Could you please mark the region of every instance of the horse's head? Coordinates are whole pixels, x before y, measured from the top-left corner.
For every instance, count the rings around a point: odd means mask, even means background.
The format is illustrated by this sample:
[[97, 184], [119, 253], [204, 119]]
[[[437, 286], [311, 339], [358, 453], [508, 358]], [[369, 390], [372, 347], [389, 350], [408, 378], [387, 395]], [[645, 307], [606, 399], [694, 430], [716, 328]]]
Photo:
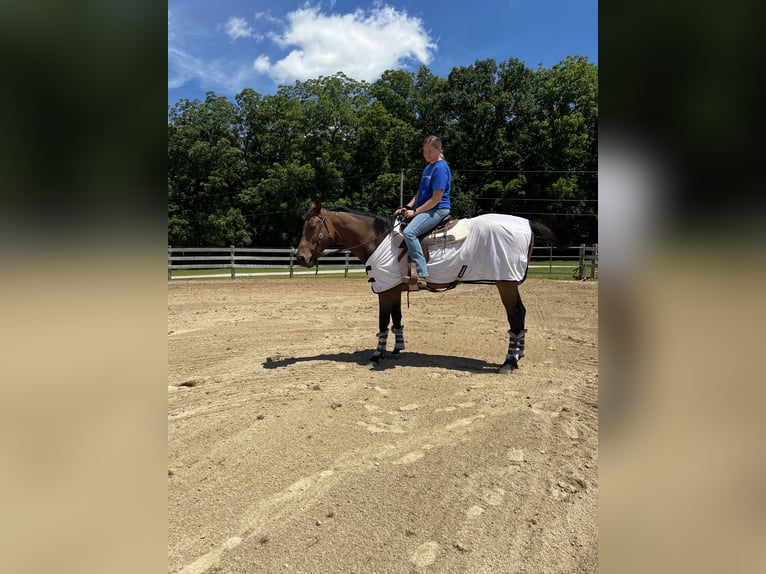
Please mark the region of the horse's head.
[[327, 214], [327, 210], [321, 207], [320, 198], [316, 198], [313, 205], [305, 215], [305, 221], [300, 242], [297, 251], [297, 255], [296, 259], [297, 263], [305, 267], [312, 267], [316, 265], [319, 256], [330, 243], [332, 240], [332, 236], [326, 220]]

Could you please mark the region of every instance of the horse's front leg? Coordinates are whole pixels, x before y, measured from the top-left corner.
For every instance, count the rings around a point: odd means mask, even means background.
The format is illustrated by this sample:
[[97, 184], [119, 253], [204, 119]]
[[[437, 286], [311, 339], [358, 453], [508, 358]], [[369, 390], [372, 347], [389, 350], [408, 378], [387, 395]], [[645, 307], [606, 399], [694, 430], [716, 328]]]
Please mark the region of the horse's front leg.
[[405, 349], [402, 320], [401, 297], [401, 290], [397, 290], [394, 296], [392, 293], [391, 302], [392, 331], [395, 336], [395, 345], [392, 354], [396, 356], [403, 350]]
[[401, 291], [397, 290], [394, 292], [387, 292], [379, 294], [379, 331], [377, 334], [378, 341], [376, 349], [369, 360], [375, 362], [377, 362], [385, 356], [388, 333], [388, 326], [391, 319], [393, 319], [393, 329], [396, 339], [393, 355], [397, 355], [404, 347], [403, 328], [401, 324]]

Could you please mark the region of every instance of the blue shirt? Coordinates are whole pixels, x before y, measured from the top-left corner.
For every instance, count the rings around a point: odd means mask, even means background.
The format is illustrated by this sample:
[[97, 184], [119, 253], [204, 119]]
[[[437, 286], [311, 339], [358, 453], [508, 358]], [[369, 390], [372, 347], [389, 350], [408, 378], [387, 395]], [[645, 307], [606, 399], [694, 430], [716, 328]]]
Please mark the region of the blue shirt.
[[417, 201], [417, 207], [422, 205], [433, 196], [433, 190], [443, 189], [442, 199], [435, 208], [451, 208], [450, 196], [451, 182], [451, 171], [446, 161], [440, 159], [432, 164], [428, 164], [424, 169], [419, 187]]

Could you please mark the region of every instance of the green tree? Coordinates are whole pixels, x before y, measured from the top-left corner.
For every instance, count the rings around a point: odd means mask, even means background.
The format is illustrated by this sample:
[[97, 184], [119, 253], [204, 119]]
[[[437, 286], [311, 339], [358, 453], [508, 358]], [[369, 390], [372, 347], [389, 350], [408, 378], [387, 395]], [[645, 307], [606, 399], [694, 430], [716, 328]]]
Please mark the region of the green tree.
[[496, 64], [494, 60], [477, 60], [473, 65], [454, 68], [446, 79], [437, 77], [424, 65], [415, 72], [388, 70], [372, 85], [338, 74], [280, 87], [276, 94], [264, 96], [245, 88], [233, 101], [209, 91], [203, 101], [182, 99], [168, 110], [168, 243], [186, 246], [239, 245], [278, 246], [295, 244], [309, 200], [318, 193], [326, 204], [344, 205], [379, 213], [389, 213], [399, 205], [402, 181], [405, 202], [416, 192], [423, 168], [422, 141], [429, 134], [441, 135], [453, 174], [452, 201], [454, 214], [465, 217], [488, 211], [511, 213], [541, 219], [554, 227], [563, 243], [597, 242], [598, 67], [582, 57], [569, 57], [552, 67], [532, 70], [515, 58]]
[[498, 107], [497, 87], [496, 83], [497, 67], [494, 60], [488, 59], [476, 62], [474, 66], [453, 68], [448, 77], [444, 99], [449, 112], [450, 122], [444, 134], [445, 139], [449, 142], [450, 153], [455, 167], [464, 170], [493, 167], [503, 142], [499, 138], [505, 121], [502, 108]]
[[536, 152], [535, 167], [546, 172], [538, 181], [538, 190], [543, 196], [555, 199], [543, 205], [543, 209], [552, 213], [569, 213], [559, 217], [560, 234], [568, 242], [578, 243], [596, 235], [597, 229], [596, 211], [597, 181], [594, 173], [597, 169], [597, 142], [598, 88], [596, 67], [583, 57], [569, 57], [549, 69], [538, 69], [536, 94], [538, 106], [534, 125], [539, 131], [537, 142], [532, 149]]
[[275, 95], [261, 96], [252, 90], [247, 89], [236, 96], [243, 130], [244, 147], [247, 157], [250, 178], [255, 181], [265, 177], [266, 170], [275, 163], [286, 163], [292, 161], [302, 161], [302, 156], [305, 134], [305, 114], [300, 102], [282, 89]]
[[476, 62], [473, 66], [453, 68], [448, 77], [444, 99], [450, 119], [444, 135], [449, 160], [453, 169], [460, 171], [464, 177], [462, 193], [474, 198], [481, 206], [486, 206], [486, 202], [481, 201], [487, 193], [491, 199], [502, 189], [502, 182], [497, 179], [497, 163], [504, 145], [502, 128], [505, 122], [502, 109], [498, 104], [497, 67], [494, 60], [489, 59]]
[[368, 102], [368, 84], [348, 78], [342, 72], [335, 75], [297, 83], [286, 92], [300, 103], [305, 118], [304, 129], [305, 133], [303, 151], [303, 159], [315, 166], [316, 174], [316, 183], [323, 198], [335, 201], [344, 195], [344, 175], [354, 171], [353, 158], [355, 148], [358, 142], [358, 115]]
[[[236, 106], [225, 98], [209, 92], [204, 102], [183, 100], [169, 110], [168, 143], [168, 207], [170, 216], [167, 240], [172, 244], [180, 240], [196, 245], [220, 245], [224, 237], [248, 238], [247, 222], [236, 216], [236, 196], [246, 182], [247, 164], [240, 143], [240, 131]], [[221, 233], [221, 225], [233, 226], [225, 233]]]
[[447, 80], [436, 76], [425, 66], [421, 66], [416, 74], [415, 83], [417, 93], [415, 97], [415, 111], [416, 117], [414, 127], [421, 136], [416, 147], [411, 153], [421, 155], [421, 142], [428, 135], [437, 135], [442, 136], [450, 122], [450, 116], [447, 98]]
[[305, 198], [316, 195], [315, 169], [310, 165], [291, 161], [284, 165], [277, 163], [267, 169], [266, 176], [254, 185], [241, 193], [240, 199], [250, 216], [253, 230], [257, 235], [261, 246], [278, 247], [295, 244], [299, 236], [302, 225], [302, 217], [305, 210]]
[[393, 117], [411, 126], [415, 126], [417, 103], [417, 88], [412, 74], [402, 70], [389, 70], [382, 73], [381, 78], [370, 86], [370, 96], [380, 102]]

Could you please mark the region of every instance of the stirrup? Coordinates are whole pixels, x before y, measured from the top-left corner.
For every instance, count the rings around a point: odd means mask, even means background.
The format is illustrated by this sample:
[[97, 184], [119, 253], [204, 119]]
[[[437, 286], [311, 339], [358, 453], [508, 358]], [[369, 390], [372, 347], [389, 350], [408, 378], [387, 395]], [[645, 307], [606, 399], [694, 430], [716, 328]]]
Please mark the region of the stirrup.
[[414, 276], [402, 276], [402, 282], [407, 286], [407, 290], [410, 291], [427, 290], [427, 279]]

